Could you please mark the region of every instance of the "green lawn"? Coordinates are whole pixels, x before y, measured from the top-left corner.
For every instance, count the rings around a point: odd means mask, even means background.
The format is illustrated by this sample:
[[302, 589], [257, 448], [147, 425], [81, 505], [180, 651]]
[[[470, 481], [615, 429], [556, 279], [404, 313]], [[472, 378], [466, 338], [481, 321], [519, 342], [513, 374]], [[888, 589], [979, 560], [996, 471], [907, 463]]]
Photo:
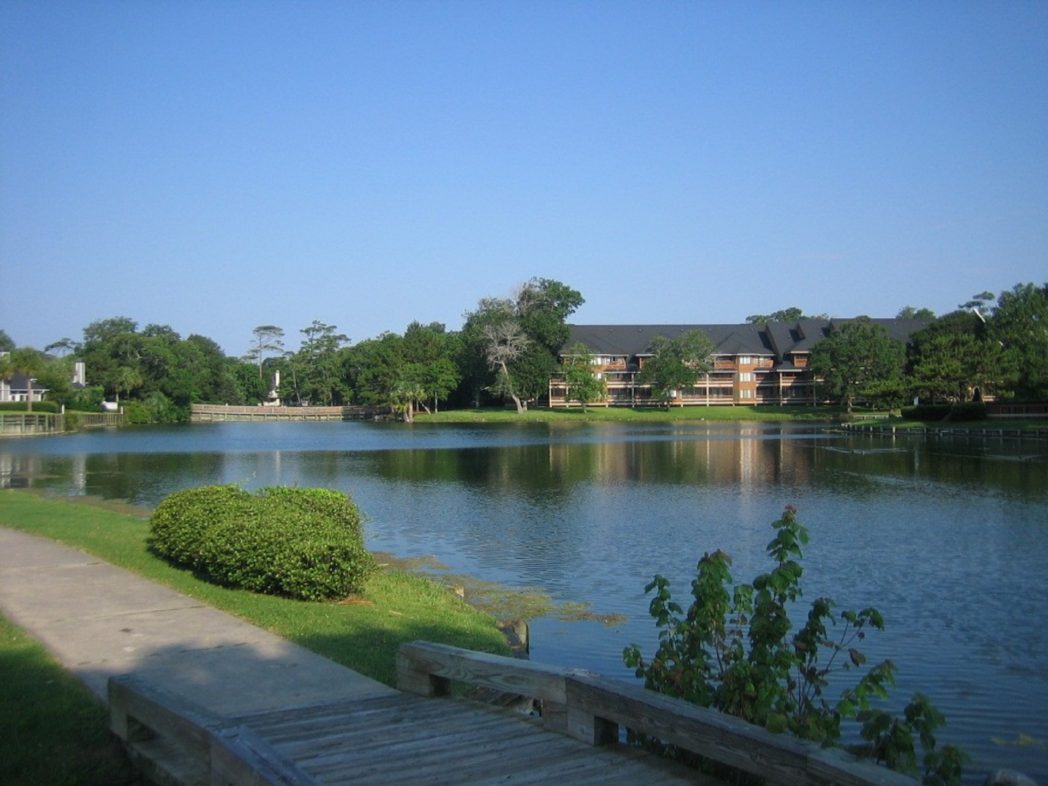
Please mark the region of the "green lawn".
[[109, 735], [107, 711], [83, 685], [58, 665], [38, 643], [0, 615], [0, 782], [9, 786], [37, 786], [42, 783], [57, 786], [102, 786], [137, 783], [137, 779], [121, 748]]
[[[492, 617], [482, 614], [430, 580], [398, 570], [382, 570], [370, 581], [365, 595], [336, 603], [301, 602], [216, 587], [153, 556], [145, 547], [148, 527], [144, 512], [98, 503], [48, 499], [27, 491], [0, 491], [0, 525], [45, 536], [79, 548], [253, 622], [358, 671], [389, 684], [395, 683], [395, 654], [401, 642], [423, 639], [505, 654], [509, 650]], [[77, 680], [68, 674], [29, 636], [0, 616], [0, 783], [26, 786], [44, 784], [96, 786], [139, 783], [120, 749], [109, 737], [106, 710]]]
[[0, 525], [43, 535], [82, 549], [250, 621], [369, 676], [391, 685], [395, 683], [395, 653], [401, 643], [418, 639], [437, 641], [490, 652], [507, 652], [506, 644], [492, 617], [479, 612], [436, 583], [422, 577], [398, 570], [381, 570], [369, 582], [364, 596], [333, 603], [296, 601], [215, 586], [171, 565], [150, 553], [146, 546], [148, 523], [143, 514], [115, 510], [105, 505], [45, 498], [26, 491], [0, 491]]
[[549, 423], [604, 422], [735, 421], [831, 420], [842, 412], [836, 407], [770, 406], [696, 406], [665, 408], [596, 407], [591, 406], [584, 412], [580, 409], [533, 409], [521, 414], [512, 410], [491, 408], [450, 410], [431, 414], [421, 413], [416, 415], [416, 423], [462, 423], [493, 422], [522, 423], [535, 422]]

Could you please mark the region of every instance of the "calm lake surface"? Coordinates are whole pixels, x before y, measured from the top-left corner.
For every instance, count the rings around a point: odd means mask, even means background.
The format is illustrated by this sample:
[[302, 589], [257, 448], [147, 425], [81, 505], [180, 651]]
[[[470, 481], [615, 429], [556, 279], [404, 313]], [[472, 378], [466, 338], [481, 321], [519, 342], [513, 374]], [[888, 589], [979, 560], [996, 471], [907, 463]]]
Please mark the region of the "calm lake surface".
[[892, 707], [901, 707], [915, 689], [928, 693], [950, 721], [939, 739], [963, 745], [973, 756], [972, 784], [991, 767], [1012, 767], [1048, 784], [1048, 443], [1005, 440], [933, 440], [846, 435], [821, 426], [736, 423], [446, 426], [349, 423], [230, 423], [90, 433], [66, 437], [0, 441], [0, 486], [33, 486], [60, 495], [93, 495], [151, 505], [173, 490], [208, 483], [236, 483], [248, 488], [277, 484], [329, 487], [349, 492], [368, 516], [368, 547], [409, 557], [430, 555], [456, 573], [548, 592], [556, 601], [588, 603], [595, 614], [624, 616], [622, 624], [540, 618], [532, 621], [532, 659], [592, 669], [627, 680], [633, 677], [620, 661], [623, 647], [635, 641], [652, 654], [657, 637], [643, 589], [656, 571], [672, 579], [676, 598], [686, 605], [695, 563], [704, 552], [720, 548], [732, 555], [736, 580], [747, 580], [769, 567], [764, 550], [784, 505], [793, 503], [812, 536], [804, 559], [806, 599], [831, 595], [842, 609], [875, 605], [886, 616], [887, 631], [871, 634], [863, 647], [872, 662], [890, 656], [900, 669]]

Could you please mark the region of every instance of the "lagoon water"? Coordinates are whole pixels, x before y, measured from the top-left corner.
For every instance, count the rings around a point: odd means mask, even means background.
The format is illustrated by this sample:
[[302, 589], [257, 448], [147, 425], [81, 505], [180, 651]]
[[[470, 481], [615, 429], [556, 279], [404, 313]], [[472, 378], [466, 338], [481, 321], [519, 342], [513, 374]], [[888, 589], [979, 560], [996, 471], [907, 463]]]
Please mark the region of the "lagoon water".
[[827, 426], [735, 423], [445, 426], [350, 423], [228, 423], [169, 428], [148, 428], [0, 442], [0, 486], [32, 486], [59, 495], [92, 495], [152, 506], [172, 490], [207, 483], [237, 483], [249, 488], [278, 484], [324, 486], [349, 492], [366, 513], [368, 547], [406, 557], [433, 557], [451, 572], [546, 591], [557, 601], [587, 603], [595, 615], [622, 615], [618, 624], [544, 617], [532, 621], [532, 659], [633, 678], [620, 659], [623, 647], [635, 641], [650, 655], [657, 640], [643, 588], [657, 571], [672, 579], [675, 597], [686, 605], [695, 562], [705, 552], [721, 548], [732, 556], [735, 578], [746, 581], [769, 566], [763, 550], [785, 504], [793, 504], [812, 535], [804, 559], [806, 599], [831, 595], [841, 608], [878, 607], [888, 626], [862, 644], [871, 661], [891, 657], [899, 668], [891, 708], [900, 708], [915, 689], [927, 693], [950, 722], [939, 739], [963, 745], [973, 756], [971, 784], [990, 768], [1012, 767], [1048, 784], [1048, 443], [1007, 440], [933, 440], [846, 435]]

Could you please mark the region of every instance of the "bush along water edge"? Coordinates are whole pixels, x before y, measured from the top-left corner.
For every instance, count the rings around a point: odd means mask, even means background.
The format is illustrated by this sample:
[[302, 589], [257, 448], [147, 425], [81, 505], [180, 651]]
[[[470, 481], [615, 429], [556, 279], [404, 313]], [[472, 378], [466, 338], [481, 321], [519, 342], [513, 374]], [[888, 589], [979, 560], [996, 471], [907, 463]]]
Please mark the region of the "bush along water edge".
[[373, 556], [364, 548], [360, 512], [349, 496], [329, 489], [276, 487], [264, 488], [253, 494], [235, 486], [205, 486], [174, 492], [159, 503], [150, 519], [149, 546], [153, 552], [220, 585], [304, 600], [330, 600], [360, 593], [376, 565]]
[[[781, 518], [773, 523], [775, 536], [765, 549], [775, 566], [749, 583], [736, 584], [730, 572], [731, 558], [721, 550], [703, 555], [691, 586], [692, 602], [686, 610], [672, 598], [669, 580], [657, 574], [644, 590], [654, 594], [649, 609], [659, 631], [659, 644], [653, 657], [647, 660], [635, 644], [624, 649], [623, 660], [650, 689], [722, 711], [775, 732], [786, 732], [827, 746], [840, 745], [842, 720], [858, 721], [863, 743], [847, 746], [853, 754], [878, 761], [893, 769], [919, 776], [927, 786], [959, 786], [967, 754], [953, 745], [937, 746], [935, 731], [946, 722], [925, 696], [917, 692], [899, 717], [873, 706], [870, 700], [887, 699], [896, 667], [890, 659], [866, 668], [866, 658], [858, 648], [869, 629], [884, 629], [883, 616], [874, 608], [837, 611], [833, 600], [822, 597], [812, 601], [805, 624], [795, 631], [788, 610], [801, 596], [801, 546], [808, 543], [807, 529], [797, 520], [794, 506], [787, 506]], [[864, 670], [853, 685], [843, 690], [835, 701], [826, 695], [831, 673]]]

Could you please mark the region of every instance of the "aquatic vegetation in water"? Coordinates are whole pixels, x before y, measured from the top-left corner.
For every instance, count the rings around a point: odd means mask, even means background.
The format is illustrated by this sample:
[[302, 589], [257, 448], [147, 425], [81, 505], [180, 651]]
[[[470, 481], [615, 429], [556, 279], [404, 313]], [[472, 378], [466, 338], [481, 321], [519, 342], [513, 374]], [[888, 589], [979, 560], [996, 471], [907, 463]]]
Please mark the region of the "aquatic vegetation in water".
[[1020, 733], [1015, 740], [1008, 740], [995, 736], [991, 738], [992, 742], [996, 745], [1003, 747], [1032, 748], [1037, 748], [1042, 749], [1046, 747], [1045, 741], [1033, 737], [1024, 733]]
[[448, 573], [448, 567], [432, 556], [403, 558], [383, 552], [374, 554], [380, 567], [396, 569], [423, 575], [462, 597], [469, 605], [498, 619], [515, 619], [532, 620], [543, 617], [552, 617], [565, 622], [594, 621], [610, 627], [623, 624], [627, 619], [625, 615], [592, 611], [589, 603], [573, 601], [557, 602], [541, 588], [530, 587], [520, 588], [463, 574]]
[[626, 615], [614, 613], [606, 614], [597, 613], [590, 610], [590, 603], [565, 602], [558, 605], [556, 611], [557, 618], [563, 621], [596, 621], [608, 627], [612, 627], [624, 624], [628, 619]]

